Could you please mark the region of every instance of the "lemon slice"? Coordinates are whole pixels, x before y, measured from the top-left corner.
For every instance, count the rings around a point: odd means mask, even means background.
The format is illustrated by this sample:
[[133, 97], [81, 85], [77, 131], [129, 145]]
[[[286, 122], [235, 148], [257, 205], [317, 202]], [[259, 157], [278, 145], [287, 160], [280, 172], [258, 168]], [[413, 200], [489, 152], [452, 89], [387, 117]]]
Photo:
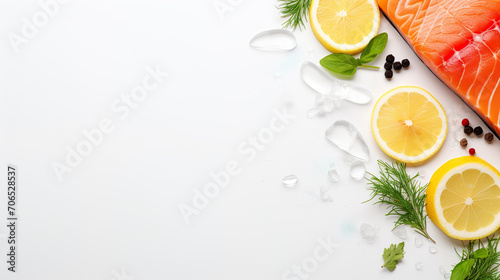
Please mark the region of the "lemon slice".
[[453, 159], [445, 163], [433, 174], [427, 189], [426, 206], [427, 214], [434, 224], [451, 237], [462, 240], [469, 240], [483, 238], [495, 232], [500, 226], [500, 172], [484, 160], [474, 156], [467, 156]]
[[312, 0], [310, 8], [310, 22], [313, 32], [320, 43], [328, 50], [335, 53], [344, 53], [353, 54], [359, 52], [364, 49], [370, 40], [377, 34], [380, 23], [380, 13], [376, 0]]
[[389, 156], [399, 161], [409, 163], [416, 163], [421, 162], [429, 158], [439, 150], [445, 139], [447, 131], [447, 122], [445, 112], [440, 103], [428, 92], [422, 88], [411, 86], [401, 86], [393, 89], [382, 95], [376, 103], [373, 110], [371, 125], [374, 138], [381, 149]]

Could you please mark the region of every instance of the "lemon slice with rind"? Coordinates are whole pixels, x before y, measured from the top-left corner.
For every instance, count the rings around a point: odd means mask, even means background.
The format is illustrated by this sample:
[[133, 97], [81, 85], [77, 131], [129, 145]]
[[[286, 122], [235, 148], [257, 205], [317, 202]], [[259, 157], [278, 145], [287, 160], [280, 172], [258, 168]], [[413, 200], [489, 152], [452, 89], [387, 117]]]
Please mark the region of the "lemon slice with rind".
[[335, 53], [344, 53], [353, 54], [359, 52], [364, 49], [371, 39], [377, 34], [380, 23], [380, 13], [376, 0], [312, 0], [310, 8], [310, 22], [313, 32], [320, 43], [328, 50]]
[[474, 156], [467, 156], [450, 160], [441, 166], [433, 175], [427, 188], [426, 207], [429, 218], [445, 233], [451, 237], [462, 240], [471, 240], [485, 237], [495, 232], [500, 226], [500, 174], [498, 170], [486, 161]]
[[374, 107], [372, 117], [372, 133], [378, 145], [386, 154], [399, 161], [407, 163], [418, 163], [426, 160], [435, 154], [441, 147], [445, 139], [447, 131], [447, 123], [445, 111], [441, 105], [429, 92], [422, 88], [413, 86], [397, 87], [387, 92], [379, 98]]

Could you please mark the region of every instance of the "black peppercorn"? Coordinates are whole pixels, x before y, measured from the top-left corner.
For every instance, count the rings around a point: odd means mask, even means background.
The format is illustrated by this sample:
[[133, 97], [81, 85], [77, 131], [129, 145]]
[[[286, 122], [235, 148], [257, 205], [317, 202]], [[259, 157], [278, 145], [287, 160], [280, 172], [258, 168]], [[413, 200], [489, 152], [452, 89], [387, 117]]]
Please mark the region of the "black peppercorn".
[[393, 76], [393, 71], [391, 70], [386, 70], [385, 72], [385, 76], [387, 79], [391, 79]]
[[398, 62], [394, 62], [393, 66], [395, 70], [400, 70], [402, 69], [402, 65], [401, 62], [397, 61]]
[[386, 56], [386, 61], [390, 63], [393, 63], [395, 59], [395, 57], [391, 54], [390, 54]]
[[465, 126], [464, 129], [464, 133], [468, 135], [472, 134], [474, 130], [471, 126]]
[[409, 67], [410, 63], [411, 62], [407, 59], [403, 59], [402, 62], [402, 66], [406, 68]]
[[384, 64], [384, 69], [389, 70], [391, 70], [393, 65], [391, 64], [393, 63], [387, 62]]
[[479, 126], [478, 126], [474, 128], [474, 134], [478, 136], [482, 135], [483, 133], [483, 129]]
[[491, 132], [487, 132], [489, 133], [486, 133], [484, 137], [486, 141], [490, 143], [491, 142], [493, 141], [494, 137], [494, 136]]

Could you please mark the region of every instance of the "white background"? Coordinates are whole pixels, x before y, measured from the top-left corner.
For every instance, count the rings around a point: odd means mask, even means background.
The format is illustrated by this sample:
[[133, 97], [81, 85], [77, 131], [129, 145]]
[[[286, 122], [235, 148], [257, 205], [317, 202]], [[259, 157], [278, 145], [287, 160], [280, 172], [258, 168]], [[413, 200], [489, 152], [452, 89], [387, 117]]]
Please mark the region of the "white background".
[[[308, 24], [304, 31], [294, 31], [298, 46], [290, 52], [267, 52], [249, 48], [249, 40], [260, 31], [279, 28], [282, 21], [273, 1], [119, 1], [75, 0], [59, 6], [59, 11], [16, 51], [9, 39], [12, 33], [20, 35], [26, 18], [30, 20], [43, 9], [37, 1], [1, 1], [0, 5], [0, 67], [2, 167], [12, 164], [18, 166], [18, 244], [16, 273], [7, 272], [7, 262], [0, 263], [0, 279], [117, 279], [220, 279], [265, 280], [282, 279], [293, 266], [309, 262], [320, 242], [328, 238], [339, 245], [303, 279], [444, 279], [440, 267], [449, 272], [458, 259], [453, 248], [460, 249], [461, 243], [446, 236], [428, 220], [429, 233], [436, 241], [437, 253], [429, 253], [430, 242], [425, 240], [421, 248], [414, 245], [416, 234], [410, 227], [404, 240], [391, 232], [395, 218], [384, 216], [386, 208], [362, 202], [369, 198], [366, 182], [351, 179], [345, 159], [350, 157], [327, 141], [323, 133], [335, 120], [346, 119], [355, 125], [370, 147], [371, 159], [366, 163], [368, 172], [377, 172], [376, 159], [390, 160], [377, 146], [370, 132], [371, 110], [376, 99], [387, 90], [400, 85], [418, 85], [428, 90], [440, 101], [447, 112], [450, 130], [441, 151], [428, 163], [409, 169], [411, 173], [423, 172], [421, 179], [424, 184], [439, 166], [450, 159], [468, 154], [457, 144], [453, 122], [467, 116], [474, 125], [484, 125], [475, 114], [425, 67], [384, 17], [379, 30], [390, 34], [386, 51], [371, 64], [382, 67], [387, 54], [411, 60], [410, 69], [396, 73], [391, 81], [384, 79], [383, 71], [360, 70], [351, 81], [371, 89], [373, 100], [367, 105], [344, 104], [341, 108], [321, 118], [307, 118], [306, 111], [314, 105], [314, 92], [300, 79], [300, 66], [305, 61], [316, 63], [328, 53], [316, 40]], [[64, 163], [68, 147], [73, 149], [85, 138], [81, 131], [96, 129], [104, 118], [111, 120], [115, 128], [60, 182], [52, 168], [54, 162]], [[191, 205], [196, 191], [213, 181], [209, 174], [223, 170], [229, 161], [238, 161], [241, 172], [230, 178], [230, 183], [187, 223], [179, 210], [180, 205]], [[125, 119], [111, 110], [112, 103], [127, 94], [148, 75], [147, 67], [158, 67], [170, 73]], [[296, 117], [251, 159], [237, 148], [269, 126], [275, 110], [285, 109]], [[405, 240], [406, 256], [393, 273], [381, 268], [383, 248]], [[486, 144], [483, 139], [469, 139], [480, 157], [500, 168], [500, 143]], [[359, 234], [363, 222], [377, 227], [377, 237], [370, 243]], [[5, 260], [7, 252], [7, 227], [0, 226], [0, 260]], [[327, 181], [327, 169], [334, 161], [342, 179], [336, 184]], [[300, 180], [295, 189], [286, 189], [280, 179], [289, 174], [296, 174]], [[0, 224], [6, 225], [6, 187], [0, 193]], [[322, 185], [329, 186], [334, 202], [319, 201], [319, 190]], [[217, 12], [215, 4], [228, 4], [230, 9]], [[420, 271], [414, 267], [419, 260], [424, 265]], [[1, 180], [6, 183], [6, 172], [2, 172]]]

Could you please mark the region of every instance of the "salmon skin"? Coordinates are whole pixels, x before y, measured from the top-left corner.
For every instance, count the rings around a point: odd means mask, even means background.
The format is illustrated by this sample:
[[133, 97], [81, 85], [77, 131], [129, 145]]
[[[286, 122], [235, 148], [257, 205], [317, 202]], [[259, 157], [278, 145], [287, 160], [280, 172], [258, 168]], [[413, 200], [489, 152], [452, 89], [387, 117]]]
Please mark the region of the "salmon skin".
[[378, 4], [383, 12], [430, 70], [474, 110], [487, 124], [495, 133], [498, 138], [500, 134], [500, 0], [378, 0]]

